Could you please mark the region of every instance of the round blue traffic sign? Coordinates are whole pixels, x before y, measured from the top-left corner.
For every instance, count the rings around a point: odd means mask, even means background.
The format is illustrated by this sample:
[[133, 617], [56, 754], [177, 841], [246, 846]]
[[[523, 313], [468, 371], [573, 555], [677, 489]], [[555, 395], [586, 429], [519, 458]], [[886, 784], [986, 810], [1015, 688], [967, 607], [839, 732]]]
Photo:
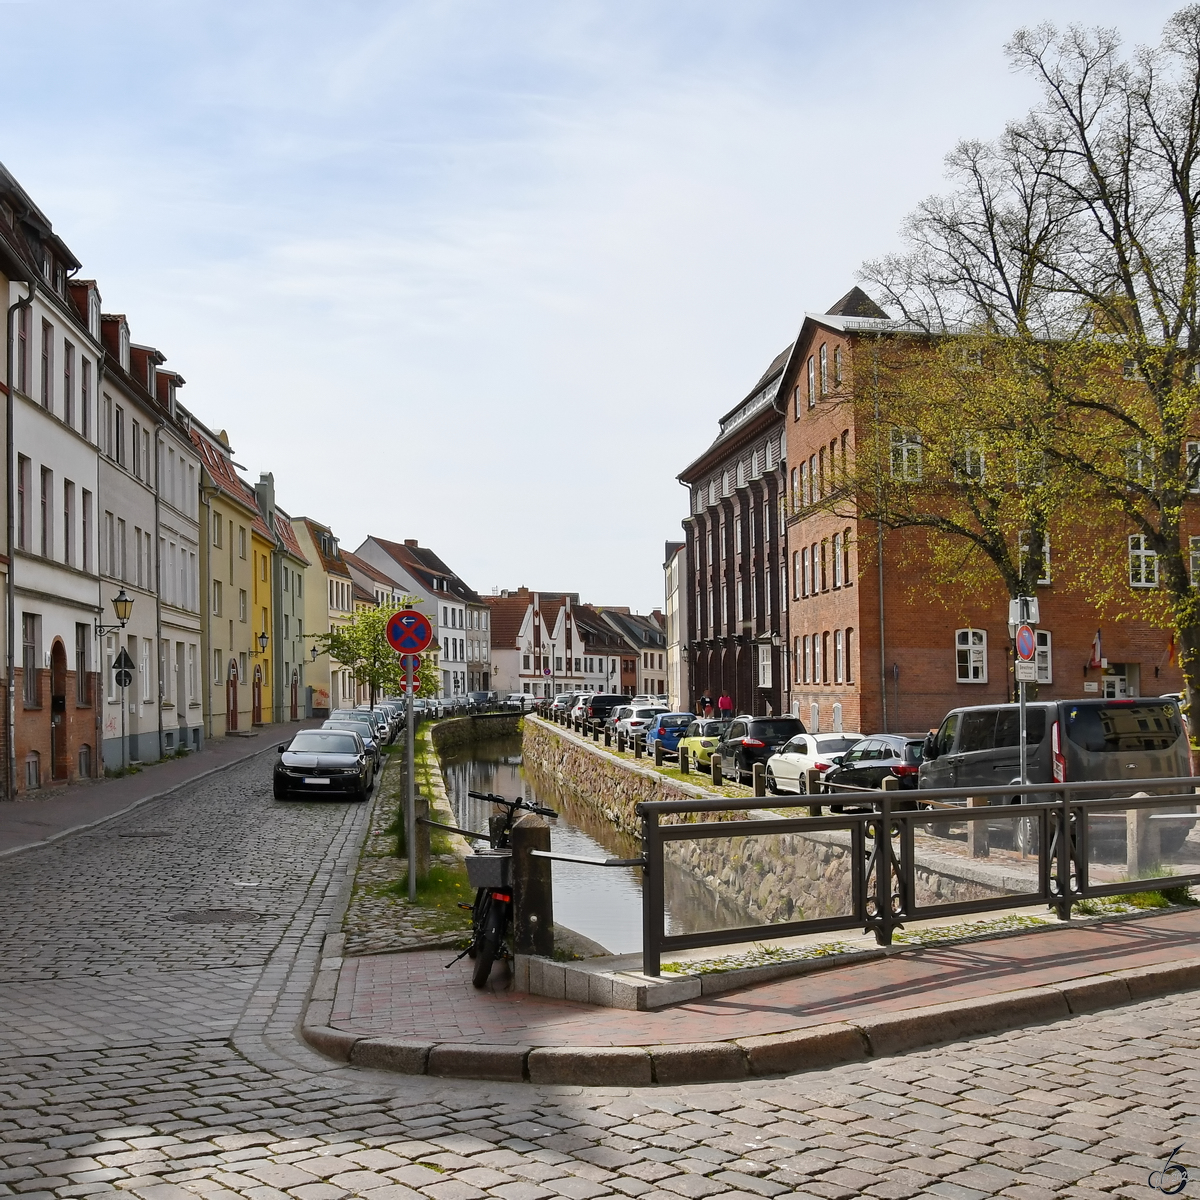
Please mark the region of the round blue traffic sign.
[[391, 646], [399, 653], [419, 653], [427, 648], [432, 639], [432, 627], [427, 617], [413, 610], [401, 610], [393, 615], [387, 624], [386, 635]]
[[1030, 661], [1034, 659], [1036, 651], [1036, 641], [1033, 629], [1029, 625], [1023, 624], [1018, 628], [1016, 635], [1016, 649], [1019, 660]]

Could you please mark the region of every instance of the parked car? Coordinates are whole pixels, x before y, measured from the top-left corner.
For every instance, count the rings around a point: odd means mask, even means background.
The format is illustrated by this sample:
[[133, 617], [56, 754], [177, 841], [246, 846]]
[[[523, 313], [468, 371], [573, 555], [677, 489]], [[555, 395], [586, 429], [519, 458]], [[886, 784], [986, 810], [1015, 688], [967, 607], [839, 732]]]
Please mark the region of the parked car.
[[665, 711], [661, 706], [631, 705], [629, 713], [618, 721], [616, 727], [618, 733], [624, 733], [626, 737], [642, 735], [654, 719]]
[[378, 726], [381, 734], [383, 744], [390, 744], [394, 737], [397, 727], [388, 712], [378, 705], [373, 709], [369, 706], [358, 706], [354, 711], [356, 717], [366, 716]]
[[695, 717], [690, 712], [678, 713], [667, 712], [657, 715], [647, 727], [644, 734], [647, 751], [652, 751], [660, 742], [664, 751], [673, 752], [677, 750], [680, 741]]
[[678, 744], [677, 750], [685, 748], [699, 769], [710, 769], [711, 765], [710, 757], [729, 725], [730, 721], [713, 718], [692, 718]]
[[291, 741], [278, 747], [280, 757], [273, 772], [273, 796], [280, 801], [298, 793], [313, 796], [341, 795], [356, 800], [365, 800], [370, 790], [373, 774], [369, 757], [361, 739], [354, 731], [338, 730], [301, 730]]
[[843, 732], [823, 734], [800, 734], [793, 738], [766, 762], [766, 784], [769, 792], [805, 794], [807, 790], [807, 770], [816, 770], [825, 773], [834, 765], [834, 757], [851, 749], [861, 738], [861, 734]]
[[799, 718], [789, 716], [755, 717], [742, 715], [732, 719], [715, 752], [721, 753], [723, 770], [737, 780], [750, 775], [756, 763], [766, 763], [772, 754], [797, 735], [806, 732]]
[[583, 720], [587, 718], [587, 709], [591, 698], [594, 693], [578, 693], [576, 698], [569, 711], [570, 718]]
[[[823, 782], [828, 785], [843, 784], [861, 788], [881, 788], [884, 777], [893, 776], [899, 778], [901, 789], [915, 789], [918, 785], [918, 774], [923, 754], [925, 738], [920, 734], [880, 734], [861, 738], [847, 753], [834, 757], [834, 766], [826, 772]], [[830, 806], [835, 811], [842, 811], [843, 805], [835, 803]], [[876, 798], [869, 798], [869, 802], [874, 808]]]
[[658, 696], [647, 694], [638, 694], [630, 698], [630, 703], [637, 705], [653, 704], [657, 706], [660, 702]]
[[633, 706], [627, 702], [613, 707], [604, 722], [602, 727], [609, 730], [611, 734], [615, 736], [619, 722], [632, 714]]
[[573, 692], [567, 692], [556, 695], [550, 706], [550, 711], [554, 713], [568, 712], [578, 698], [579, 693]]
[[606, 722], [614, 709], [629, 704], [628, 697], [620, 694], [604, 693], [593, 693], [588, 697], [587, 718], [592, 721]]
[[[1126, 779], [1178, 778], [1190, 775], [1187, 735], [1177, 698], [1169, 696], [1152, 698], [1094, 699], [1029, 702], [1026, 714], [1027, 781], [1034, 784], [1067, 781], [1117, 782]], [[918, 784], [925, 789], [1019, 784], [1019, 707], [1014, 704], [962, 707], [949, 713], [936, 733], [926, 737]], [[1162, 850], [1172, 852], [1181, 847], [1194, 823], [1159, 821]], [[1124, 824], [1110, 821], [1116, 837], [1124, 837]], [[1020, 803], [1020, 794], [999, 798], [998, 803]], [[1194, 806], [1182, 806], [1179, 813], [1194, 813]], [[1029, 830], [1018, 830], [1019, 839]]]
[[507, 695], [503, 703], [506, 708], [512, 709], [516, 709], [523, 712], [528, 710], [535, 706], [536, 702], [534, 697], [525, 693], [515, 692]]
[[382, 754], [375, 727], [367, 721], [334, 719], [331, 718], [323, 723], [322, 728], [355, 732], [360, 736], [372, 765], [372, 778], [381, 765]]

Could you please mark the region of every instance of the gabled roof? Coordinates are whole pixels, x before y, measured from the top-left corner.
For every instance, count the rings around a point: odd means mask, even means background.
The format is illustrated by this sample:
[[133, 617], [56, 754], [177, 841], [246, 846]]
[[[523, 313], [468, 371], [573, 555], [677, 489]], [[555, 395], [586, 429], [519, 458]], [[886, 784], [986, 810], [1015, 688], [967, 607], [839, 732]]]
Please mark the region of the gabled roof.
[[275, 524], [280, 544], [284, 552], [306, 565], [310, 565], [308, 559], [301, 549], [292, 526], [290, 517], [276, 506], [275, 511], [276, 518]]
[[[306, 517], [293, 519], [305, 528], [312, 543], [318, 560], [318, 565], [328, 574], [347, 579], [351, 578], [349, 570], [342, 558], [328, 554], [322, 547], [321, 535], [324, 534], [333, 539], [332, 529]], [[339, 547], [338, 554], [342, 553]]]
[[483, 599], [491, 611], [490, 624], [490, 641], [492, 646], [517, 647], [521, 629], [532, 602], [532, 595], [527, 591], [505, 596], [488, 596]]
[[202, 464], [220, 493], [246, 510], [250, 514], [252, 528], [272, 544], [276, 544], [276, 536], [266, 524], [258, 505], [258, 499], [254, 489], [239, 477], [234, 469], [231, 457], [221, 449], [221, 444], [209, 430], [193, 418], [189, 435], [200, 456]]
[[362, 558], [351, 552], [341, 549], [340, 554], [347, 565], [376, 583], [381, 583], [390, 589], [398, 587], [395, 581]]
[[827, 310], [826, 315], [889, 320], [888, 314], [859, 287], [855, 286]]
[[[430, 549], [406, 543], [398, 543], [370, 534], [372, 540], [398, 564], [420, 581], [428, 591], [451, 595], [462, 601], [481, 604], [481, 598]], [[435, 587], [435, 580], [446, 580], [446, 588]]]
[[611, 610], [600, 610], [604, 618], [626, 638], [630, 644], [640, 649], [662, 649], [665, 645], [665, 635], [649, 618], [636, 614]]

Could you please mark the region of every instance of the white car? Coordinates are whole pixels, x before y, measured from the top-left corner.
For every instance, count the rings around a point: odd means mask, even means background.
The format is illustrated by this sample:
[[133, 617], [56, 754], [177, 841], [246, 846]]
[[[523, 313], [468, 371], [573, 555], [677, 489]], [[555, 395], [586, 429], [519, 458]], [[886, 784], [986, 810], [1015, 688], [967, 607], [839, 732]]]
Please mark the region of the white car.
[[806, 772], [812, 768], [823, 773], [833, 766], [833, 756], [842, 754], [862, 739], [862, 734], [854, 732], [834, 733], [802, 734], [794, 737], [778, 752], [768, 759], [766, 767], [766, 786], [772, 794], [787, 793], [806, 794]]
[[656, 716], [670, 710], [665, 706], [656, 704], [643, 706], [635, 704], [631, 706], [629, 715], [619, 720], [616, 725], [617, 732], [623, 732], [628, 738], [638, 734], [651, 724]]
[[592, 693], [585, 693], [580, 695], [572, 707], [569, 714], [574, 719], [588, 720], [588, 708], [590, 704]]
[[528, 694], [522, 693], [512, 693], [507, 695], [505, 702], [506, 707], [518, 709], [522, 711], [528, 711], [533, 705], [534, 701], [534, 697]]

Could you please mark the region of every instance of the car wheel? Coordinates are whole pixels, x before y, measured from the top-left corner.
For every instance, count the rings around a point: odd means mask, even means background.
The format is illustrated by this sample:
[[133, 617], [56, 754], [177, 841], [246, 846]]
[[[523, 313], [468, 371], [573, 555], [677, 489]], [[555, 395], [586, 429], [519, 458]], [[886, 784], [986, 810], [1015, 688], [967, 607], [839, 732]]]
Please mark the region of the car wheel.
[[739, 754], [735, 756], [735, 769], [738, 784], [744, 784], [747, 773], [744, 758]]
[[779, 795], [779, 788], [773, 771], [768, 767], [766, 773], [766, 786], [769, 792], [773, 795]]
[[273, 780], [273, 797], [277, 800], [285, 800], [288, 795], [288, 789], [279, 779]]

